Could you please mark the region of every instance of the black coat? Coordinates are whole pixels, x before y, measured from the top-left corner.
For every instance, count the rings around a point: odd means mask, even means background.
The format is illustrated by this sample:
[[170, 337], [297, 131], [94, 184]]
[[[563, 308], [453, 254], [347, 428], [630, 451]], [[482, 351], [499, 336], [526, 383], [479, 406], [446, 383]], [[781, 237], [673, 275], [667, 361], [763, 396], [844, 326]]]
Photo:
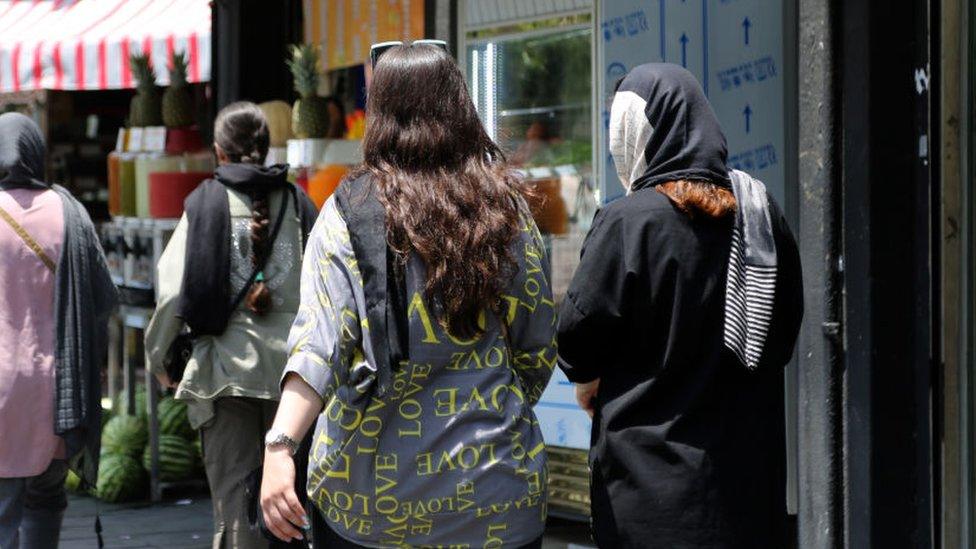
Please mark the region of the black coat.
[[570, 379], [579, 383], [601, 378], [592, 433], [592, 513], [595, 540], [600, 547], [733, 547], [770, 548], [785, 547], [785, 444], [783, 367], [791, 357], [802, 314], [802, 287], [798, 250], [785, 220], [770, 198], [770, 210], [779, 261], [773, 321], [758, 371], [749, 372], [723, 344], [723, 314], [732, 220], [694, 220], [676, 210], [665, 196], [649, 186], [611, 204], [598, 213], [583, 248], [581, 262], [561, 309], [558, 334], [561, 365]]

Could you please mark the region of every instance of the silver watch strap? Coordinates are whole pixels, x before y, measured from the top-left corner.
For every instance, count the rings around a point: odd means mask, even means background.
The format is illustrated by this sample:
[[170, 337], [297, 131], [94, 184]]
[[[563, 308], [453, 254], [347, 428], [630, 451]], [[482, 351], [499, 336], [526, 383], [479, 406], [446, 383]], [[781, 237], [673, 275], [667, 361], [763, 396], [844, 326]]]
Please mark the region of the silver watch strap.
[[265, 446], [269, 448], [280, 447], [286, 447], [290, 455], [295, 455], [299, 445], [294, 439], [279, 431], [272, 430], [267, 433], [265, 440]]

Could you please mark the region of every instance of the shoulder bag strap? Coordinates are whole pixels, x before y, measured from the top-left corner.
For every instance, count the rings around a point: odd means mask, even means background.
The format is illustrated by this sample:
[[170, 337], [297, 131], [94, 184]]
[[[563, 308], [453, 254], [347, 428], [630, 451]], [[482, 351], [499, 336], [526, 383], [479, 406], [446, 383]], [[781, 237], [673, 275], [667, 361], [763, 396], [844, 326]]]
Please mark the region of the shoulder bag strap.
[[4, 208], [0, 207], [0, 216], [14, 231], [31, 250], [44, 264], [52, 273], [56, 272], [56, 263], [48, 256], [37, 242]]

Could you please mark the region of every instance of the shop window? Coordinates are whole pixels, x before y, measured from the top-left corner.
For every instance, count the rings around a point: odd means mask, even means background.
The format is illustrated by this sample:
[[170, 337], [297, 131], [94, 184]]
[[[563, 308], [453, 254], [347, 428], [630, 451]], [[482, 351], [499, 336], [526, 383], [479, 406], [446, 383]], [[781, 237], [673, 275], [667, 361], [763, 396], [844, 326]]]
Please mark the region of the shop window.
[[[593, 4], [590, 0], [536, 1], [470, 0], [463, 3], [460, 62], [465, 71], [471, 95], [489, 135], [501, 146], [511, 163], [537, 191], [544, 203], [535, 207], [534, 215], [550, 251], [552, 288], [557, 305], [562, 301], [579, 261], [581, 246], [598, 204], [594, 162], [596, 138], [595, 113]], [[585, 519], [590, 509], [587, 455], [591, 427], [589, 417], [576, 406], [572, 385], [558, 369], [534, 410], [546, 441], [549, 460], [549, 514]]]
[[548, 238], [553, 265], [553, 289], [558, 302], [564, 294], [577, 263], [582, 239], [596, 210], [593, 158], [594, 143], [592, 62], [593, 34], [589, 13], [542, 19], [467, 32], [463, 61], [473, 99], [489, 134], [504, 150], [510, 163], [536, 188], [541, 202], [535, 209], [537, 224]]

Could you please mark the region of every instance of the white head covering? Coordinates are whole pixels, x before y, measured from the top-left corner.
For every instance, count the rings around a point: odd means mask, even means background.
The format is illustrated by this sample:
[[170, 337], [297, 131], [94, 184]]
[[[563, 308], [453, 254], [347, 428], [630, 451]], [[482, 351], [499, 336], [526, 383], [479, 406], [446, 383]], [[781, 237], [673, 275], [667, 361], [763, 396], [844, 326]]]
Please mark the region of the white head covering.
[[633, 91], [623, 91], [615, 94], [610, 113], [609, 134], [609, 147], [619, 179], [629, 194], [632, 183], [642, 176], [647, 168], [645, 150], [653, 132], [653, 128], [649, 122], [645, 113], [647, 102]]

